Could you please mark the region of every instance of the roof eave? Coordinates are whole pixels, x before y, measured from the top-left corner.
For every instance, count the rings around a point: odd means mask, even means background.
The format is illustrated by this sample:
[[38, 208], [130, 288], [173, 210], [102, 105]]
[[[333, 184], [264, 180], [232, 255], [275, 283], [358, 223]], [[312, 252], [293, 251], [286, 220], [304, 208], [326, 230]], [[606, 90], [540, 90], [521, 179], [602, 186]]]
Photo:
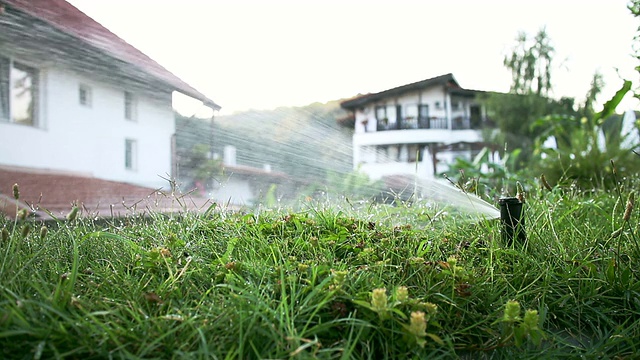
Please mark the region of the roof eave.
[[216, 103], [215, 102], [199, 92], [187, 91], [181, 90], [183, 89], [174, 88], [174, 90], [186, 96], [190, 97], [194, 99], [202, 102], [203, 106], [205, 106], [215, 111], [221, 110], [221, 106]]
[[344, 101], [340, 104], [343, 109], [351, 110], [387, 97], [401, 95], [408, 92], [430, 87], [436, 85], [446, 84], [452, 82], [457, 85], [457, 82], [451, 73], [440, 75], [440, 76], [416, 82], [375, 93], [365, 95], [349, 100]]
[[203, 101], [203, 105], [210, 108], [215, 111], [217, 111], [221, 109], [221, 106], [217, 104], [211, 100], [207, 99], [207, 101]]

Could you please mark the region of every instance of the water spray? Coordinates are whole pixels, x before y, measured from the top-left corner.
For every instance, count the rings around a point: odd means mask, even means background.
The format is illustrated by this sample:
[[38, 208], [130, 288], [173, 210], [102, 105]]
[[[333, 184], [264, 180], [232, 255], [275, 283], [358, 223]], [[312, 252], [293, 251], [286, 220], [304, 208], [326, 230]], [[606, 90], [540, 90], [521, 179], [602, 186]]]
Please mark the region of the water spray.
[[500, 211], [500, 217], [502, 224], [502, 237], [504, 242], [509, 246], [511, 246], [515, 238], [519, 244], [523, 244], [526, 242], [525, 221], [524, 222], [523, 203], [516, 197], [504, 197], [499, 199]]

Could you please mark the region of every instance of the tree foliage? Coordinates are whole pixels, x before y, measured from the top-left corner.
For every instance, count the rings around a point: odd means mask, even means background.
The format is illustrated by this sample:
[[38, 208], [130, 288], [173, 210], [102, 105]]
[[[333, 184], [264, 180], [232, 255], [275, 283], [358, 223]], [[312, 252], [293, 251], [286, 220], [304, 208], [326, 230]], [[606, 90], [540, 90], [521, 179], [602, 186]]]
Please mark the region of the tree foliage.
[[521, 148], [518, 158], [513, 161], [517, 170], [526, 167], [531, 158], [534, 147], [534, 140], [540, 130], [530, 126], [537, 119], [548, 114], [557, 114], [565, 116], [575, 116], [575, 100], [571, 98], [552, 99], [548, 96], [552, 88], [552, 67], [554, 63], [555, 50], [545, 29], [541, 28], [535, 36], [531, 36], [523, 32], [519, 33], [510, 54], [506, 55], [504, 59], [504, 66], [512, 72], [512, 82], [509, 94], [495, 93], [487, 93], [482, 100], [487, 110], [489, 118], [494, 122], [499, 132], [488, 133], [484, 136], [488, 142], [496, 144], [504, 144], [508, 152]]
[[221, 162], [213, 159], [211, 154], [213, 137], [211, 122], [206, 120], [192, 117], [185, 117], [175, 114], [176, 128], [176, 136], [175, 145], [177, 169], [176, 179], [186, 188], [190, 189], [195, 186], [199, 188], [211, 188], [213, 183], [213, 177], [221, 173]]
[[500, 163], [490, 162], [490, 149], [485, 147], [471, 161], [461, 157], [456, 158], [453, 164], [449, 165], [449, 174], [460, 174], [456, 183], [457, 187], [466, 192], [473, 193], [479, 196], [486, 195], [490, 198], [496, 198], [510, 192], [509, 186], [513, 186], [518, 179], [515, 172], [510, 170], [515, 168], [514, 163], [522, 149], [517, 149], [504, 155]]
[[635, 173], [640, 171], [640, 165], [633, 151], [638, 148], [638, 130], [630, 131], [624, 126], [623, 116], [615, 114], [615, 110], [623, 98], [631, 90], [631, 81], [624, 81], [623, 85], [605, 105], [603, 110], [589, 117], [548, 115], [539, 119], [531, 126], [535, 129], [543, 129], [536, 139], [536, 164], [533, 168], [542, 173], [552, 182], [569, 181], [582, 188], [601, 187], [608, 187], [616, 185], [611, 165], [612, 161], [621, 170], [627, 173]]
[[213, 159], [210, 152], [210, 148], [208, 144], [199, 143], [190, 148], [187, 152], [182, 155], [184, 160], [182, 164], [183, 177], [192, 180], [194, 186], [201, 189], [204, 188], [211, 188], [214, 178], [222, 173], [222, 162], [218, 159]]
[[[553, 181], [569, 181], [583, 188], [588, 188], [594, 186], [603, 187], [615, 186], [615, 173], [612, 164], [626, 175], [640, 173], [640, 163], [635, 153], [640, 146], [638, 122], [625, 124], [623, 116], [615, 114], [616, 108], [625, 96], [632, 91], [632, 81], [624, 80], [621, 88], [605, 103], [603, 109], [597, 113], [592, 107], [604, 84], [600, 73], [595, 73], [585, 103], [578, 116], [565, 116], [551, 115], [538, 119], [532, 126], [532, 130], [539, 129], [543, 131], [537, 135], [536, 144], [538, 161], [536, 169]], [[633, 0], [628, 7], [634, 17], [640, 17], [640, 0]], [[636, 58], [640, 61], [640, 26], [634, 40], [633, 47], [636, 52]], [[555, 146], [548, 146], [550, 139], [554, 139]], [[640, 98], [636, 90], [635, 97]], [[635, 69], [640, 72], [640, 65]]]
[[534, 149], [534, 140], [542, 130], [531, 126], [535, 120], [548, 114], [557, 114], [561, 116], [575, 116], [575, 100], [571, 98], [563, 98], [556, 100], [532, 94], [521, 95], [517, 94], [488, 93], [482, 100], [487, 109], [489, 118], [494, 122], [499, 131], [485, 134], [488, 142], [496, 144], [504, 144], [507, 151], [510, 152], [516, 149], [522, 149], [513, 164], [517, 170], [525, 168], [530, 160]]
[[[635, 53], [635, 57], [640, 61], [640, 25], [637, 30], [636, 36], [634, 38], [633, 49]], [[640, 18], [640, 0], [632, 0], [628, 7], [634, 17]], [[640, 91], [636, 90], [634, 96], [640, 100]], [[635, 68], [640, 74], [640, 64]]]
[[602, 74], [598, 71], [596, 71], [593, 76], [589, 89], [586, 95], [585, 103], [581, 110], [581, 115], [587, 117], [593, 117], [595, 114], [594, 109], [594, 105], [598, 96], [602, 90], [605, 85], [604, 80]]
[[545, 28], [541, 28], [534, 37], [530, 37], [526, 32], [520, 32], [517, 37], [516, 42], [511, 53], [504, 58], [504, 65], [512, 72], [512, 79], [511, 92], [516, 94], [525, 95], [534, 94], [538, 96], [547, 96], [552, 87], [551, 76], [552, 63], [555, 50], [547, 33]]

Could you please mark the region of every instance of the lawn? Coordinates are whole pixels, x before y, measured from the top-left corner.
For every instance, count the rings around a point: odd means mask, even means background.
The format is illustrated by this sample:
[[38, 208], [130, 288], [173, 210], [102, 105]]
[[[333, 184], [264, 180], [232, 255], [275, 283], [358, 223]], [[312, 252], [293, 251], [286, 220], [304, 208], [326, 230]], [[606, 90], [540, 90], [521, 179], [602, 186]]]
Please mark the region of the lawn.
[[119, 219], [94, 220], [80, 217], [43, 224], [26, 220], [0, 220], [0, 358], [24, 358], [146, 358], [322, 358], [360, 359], [441, 358], [634, 358], [640, 351], [640, 268], [637, 219], [630, 190], [582, 192], [572, 188], [539, 189], [531, 183], [524, 208], [528, 241], [507, 246], [501, 237], [501, 222], [418, 201], [394, 206], [344, 200], [334, 203], [307, 201], [297, 208], [240, 212], [213, 206], [204, 212], [167, 215], [153, 212]]

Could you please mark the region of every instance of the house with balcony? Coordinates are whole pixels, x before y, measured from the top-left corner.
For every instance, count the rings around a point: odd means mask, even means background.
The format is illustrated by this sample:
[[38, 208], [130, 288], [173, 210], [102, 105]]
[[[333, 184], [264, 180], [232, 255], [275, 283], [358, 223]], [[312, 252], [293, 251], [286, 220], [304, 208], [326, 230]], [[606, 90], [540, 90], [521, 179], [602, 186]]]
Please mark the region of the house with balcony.
[[[172, 104], [174, 93], [180, 93], [197, 100], [211, 109], [218, 110], [220, 106], [134, 47], [64, 0], [0, 0], [0, 176], [0, 196], [10, 193], [13, 182], [25, 174], [31, 174], [31, 180], [21, 188], [25, 201], [38, 202], [44, 207], [54, 208], [53, 199], [68, 208], [72, 201], [93, 208], [100, 199], [95, 196], [101, 189], [113, 189], [102, 197], [104, 202], [140, 199], [139, 194], [152, 192], [160, 187], [169, 188], [169, 182], [165, 180], [173, 175], [175, 120]], [[61, 197], [57, 194], [63, 187], [46, 179], [63, 179], [75, 185]]]
[[374, 179], [395, 175], [416, 175], [422, 178], [433, 178], [436, 174], [446, 171], [449, 165], [458, 157], [471, 159], [487, 145], [483, 142], [481, 130], [490, 125], [483, 107], [476, 96], [483, 92], [462, 88], [451, 74], [447, 74], [376, 93], [363, 95], [342, 102], [341, 107], [349, 111], [355, 128], [353, 139], [353, 155], [354, 169], [359, 169]]

